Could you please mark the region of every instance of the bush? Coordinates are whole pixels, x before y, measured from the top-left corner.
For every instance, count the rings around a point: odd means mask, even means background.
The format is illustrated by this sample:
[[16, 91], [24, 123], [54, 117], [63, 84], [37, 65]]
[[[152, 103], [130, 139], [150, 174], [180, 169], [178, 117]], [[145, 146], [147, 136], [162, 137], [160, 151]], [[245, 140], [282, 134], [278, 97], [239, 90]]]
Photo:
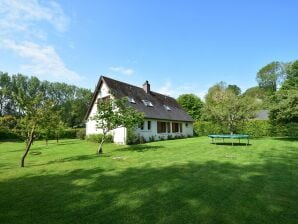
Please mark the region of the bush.
[[[87, 135], [85, 139], [88, 141], [98, 143], [100, 143], [103, 137], [103, 134], [89, 134], [91, 135]], [[106, 136], [105, 142], [108, 143], [113, 143], [113, 136], [109, 134], [107, 135]]]
[[155, 137], [154, 136], [150, 136], [149, 138], [149, 142], [154, 142], [155, 141]]
[[138, 135], [136, 135], [133, 129], [127, 129], [126, 144], [129, 145], [138, 144], [140, 143], [140, 139]]
[[[253, 137], [281, 137], [285, 136], [290, 137], [298, 137], [298, 123], [290, 123], [282, 125], [283, 124], [273, 124], [268, 120], [248, 120], [238, 127], [238, 133], [247, 134]], [[227, 130], [223, 130], [218, 124], [214, 124], [211, 122], [203, 121], [199, 121], [194, 123], [194, 129], [195, 135], [200, 136], [205, 136], [211, 134], [218, 134], [227, 133]]]
[[84, 129], [79, 129], [81, 130], [77, 131], [76, 136], [78, 139], [84, 140], [86, 136], [86, 130]]
[[245, 122], [244, 123], [242, 127], [239, 127], [239, 134], [241, 131], [241, 133], [250, 135], [252, 137], [258, 137], [273, 136], [271, 132], [272, 127], [271, 126], [268, 120], [249, 120]]
[[22, 136], [20, 135], [16, 132], [8, 129], [2, 128], [0, 128], [0, 140], [23, 140]]
[[212, 123], [213, 122], [205, 121], [198, 121], [194, 123], [194, 132], [195, 136], [206, 136], [210, 134], [226, 133], [228, 132], [227, 130], [223, 130], [220, 125]]

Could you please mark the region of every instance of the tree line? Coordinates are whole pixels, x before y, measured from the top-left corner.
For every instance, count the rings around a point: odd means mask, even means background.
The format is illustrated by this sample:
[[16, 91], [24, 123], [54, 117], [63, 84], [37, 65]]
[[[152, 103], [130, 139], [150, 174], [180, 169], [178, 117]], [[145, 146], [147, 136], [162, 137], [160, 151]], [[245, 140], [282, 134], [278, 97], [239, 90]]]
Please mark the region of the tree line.
[[9, 75], [8, 73], [0, 72], [0, 117], [7, 115], [13, 116], [19, 118], [24, 115], [25, 111], [20, 104], [25, 96], [35, 96], [40, 95], [45, 99], [52, 101], [54, 104], [54, 111], [58, 111], [62, 122], [68, 127], [72, 128], [77, 127], [84, 127], [84, 118], [92, 93], [89, 89], [82, 88], [64, 83], [44, 81], [40, 81], [37, 77], [30, 77], [22, 75], [23, 74]]
[[205, 103], [200, 98], [193, 94], [184, 94], [179, 96], [177, 100], [180, 105], [197, 121], [209, 121], [220, 125], [223, 129], [227, 129], [231, 133], [236, 133], [244, 122], [255, 117], [257, 111], [266, 109], [269, 113], [270, 123], [278, 125], [283, 125], [295, 122], [298, 126], [298, 60], [289, 63], [277, 62], [272, 62], [261, 68], [256, 75], [258, 86], [251, 87], [242, 93], [240, 88], [236, 85], [228, 85], [222, 81], [209, 88], [208, 92], [205, 97]]

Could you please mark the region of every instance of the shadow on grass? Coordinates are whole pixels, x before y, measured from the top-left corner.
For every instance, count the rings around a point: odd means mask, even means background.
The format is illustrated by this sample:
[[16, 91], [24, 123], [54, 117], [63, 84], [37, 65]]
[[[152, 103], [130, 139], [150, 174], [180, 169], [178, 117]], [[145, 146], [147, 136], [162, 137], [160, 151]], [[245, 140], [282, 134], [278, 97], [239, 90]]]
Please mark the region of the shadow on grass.
[[[298, 207], [298, 163], [291, 163], [287, 160], [264, 159], [264, 163], [241, 165], [224, 162], [210, 161], [202, 164], [190, 163], [165, 167], [138, 167], [110, 173], [101, 168], [83, 169], [78, 169], [71, 172], [56, 174], [44, 174], [36, 176], [25, 176], [0, 182], [0, 223], [7, 223], [112, 223], [262, 223], [296, 223]], [[80, 159], [88, 160], [93, 156], [84, 156]]]
[[276, 138], [272, 138], [275, 140], [288, 141], [298, 141], [298, 137], [280, 137]]
[[150, 150], [158, 150], [166, 147], [160, 145], [156, 146], [154, 146], [146, 144], [139, 144], [137, 145], [130, 145], [124, 148], [117, 149], [116, 151], [129, 151], [144, 152]]

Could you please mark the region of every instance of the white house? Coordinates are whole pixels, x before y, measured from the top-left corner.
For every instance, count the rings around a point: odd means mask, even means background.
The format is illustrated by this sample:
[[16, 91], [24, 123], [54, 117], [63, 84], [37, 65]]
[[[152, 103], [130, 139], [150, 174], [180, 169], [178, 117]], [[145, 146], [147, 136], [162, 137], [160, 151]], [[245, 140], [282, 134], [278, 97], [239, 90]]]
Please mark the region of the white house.
[[[94, 92], [91, 103], [86, 114], [86, 135], [101, 133], [103, 132], [101, 130], [96, 128], [96, 122], [90, 119], [96, 112], [97, 108], [97, 100], [101, 98], [119, 98], [128, 97], [128, 105], [134, 108], [138, 111], [144, 113], [144, 123], [135, 128], [135, 133], [140, 136], [143, 136], [148, 141], [150, 137], [156, 140], [163, 138], [163, 139], [167, 139], [169, 135], [173, 137], [180, 136], [188, 137], [193, 135], [193, 124], [194, 120], [183, 110], [174, 98], [154, 92], [150, 90], [150, 85], [148, 81], [145, 82], [142, 88], [122, 82], [103, 76], [101, 76]], [[112, 131], [113, 138], [115, 143], [124, 144], [126, 143], [127, 131], [125, 127], [120, 127]]]

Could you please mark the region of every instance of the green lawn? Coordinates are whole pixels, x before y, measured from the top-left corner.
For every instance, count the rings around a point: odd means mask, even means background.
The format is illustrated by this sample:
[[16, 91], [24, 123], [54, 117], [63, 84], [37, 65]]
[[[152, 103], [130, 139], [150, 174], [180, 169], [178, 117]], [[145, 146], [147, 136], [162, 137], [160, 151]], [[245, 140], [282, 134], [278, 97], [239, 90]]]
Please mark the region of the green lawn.
[[31, 152], [27, 157], [25, 169], [19, 168], [19, 161], [24, 145], [20, 143], [0, 142], [0, 223], [6, 224], [29, 223], [39, 224], [46, 223], [155, 223], [279, 223], [297, 223], [298, 217], [298, 141], [287, 139], [260, 139], [251, 141], [252, 145], [248, 146], [212, 145], [209, 139], [203, 137], [196, 138], [157, 142], [131, 147], [125, 146], [105, 145], [103, 157], [99, 157], [95, 155], [97, 145], [92, 143], [79, 140], [65, 140], [57, 145], [53, 140], [47, 148], [44, 142], [35, 142]]

